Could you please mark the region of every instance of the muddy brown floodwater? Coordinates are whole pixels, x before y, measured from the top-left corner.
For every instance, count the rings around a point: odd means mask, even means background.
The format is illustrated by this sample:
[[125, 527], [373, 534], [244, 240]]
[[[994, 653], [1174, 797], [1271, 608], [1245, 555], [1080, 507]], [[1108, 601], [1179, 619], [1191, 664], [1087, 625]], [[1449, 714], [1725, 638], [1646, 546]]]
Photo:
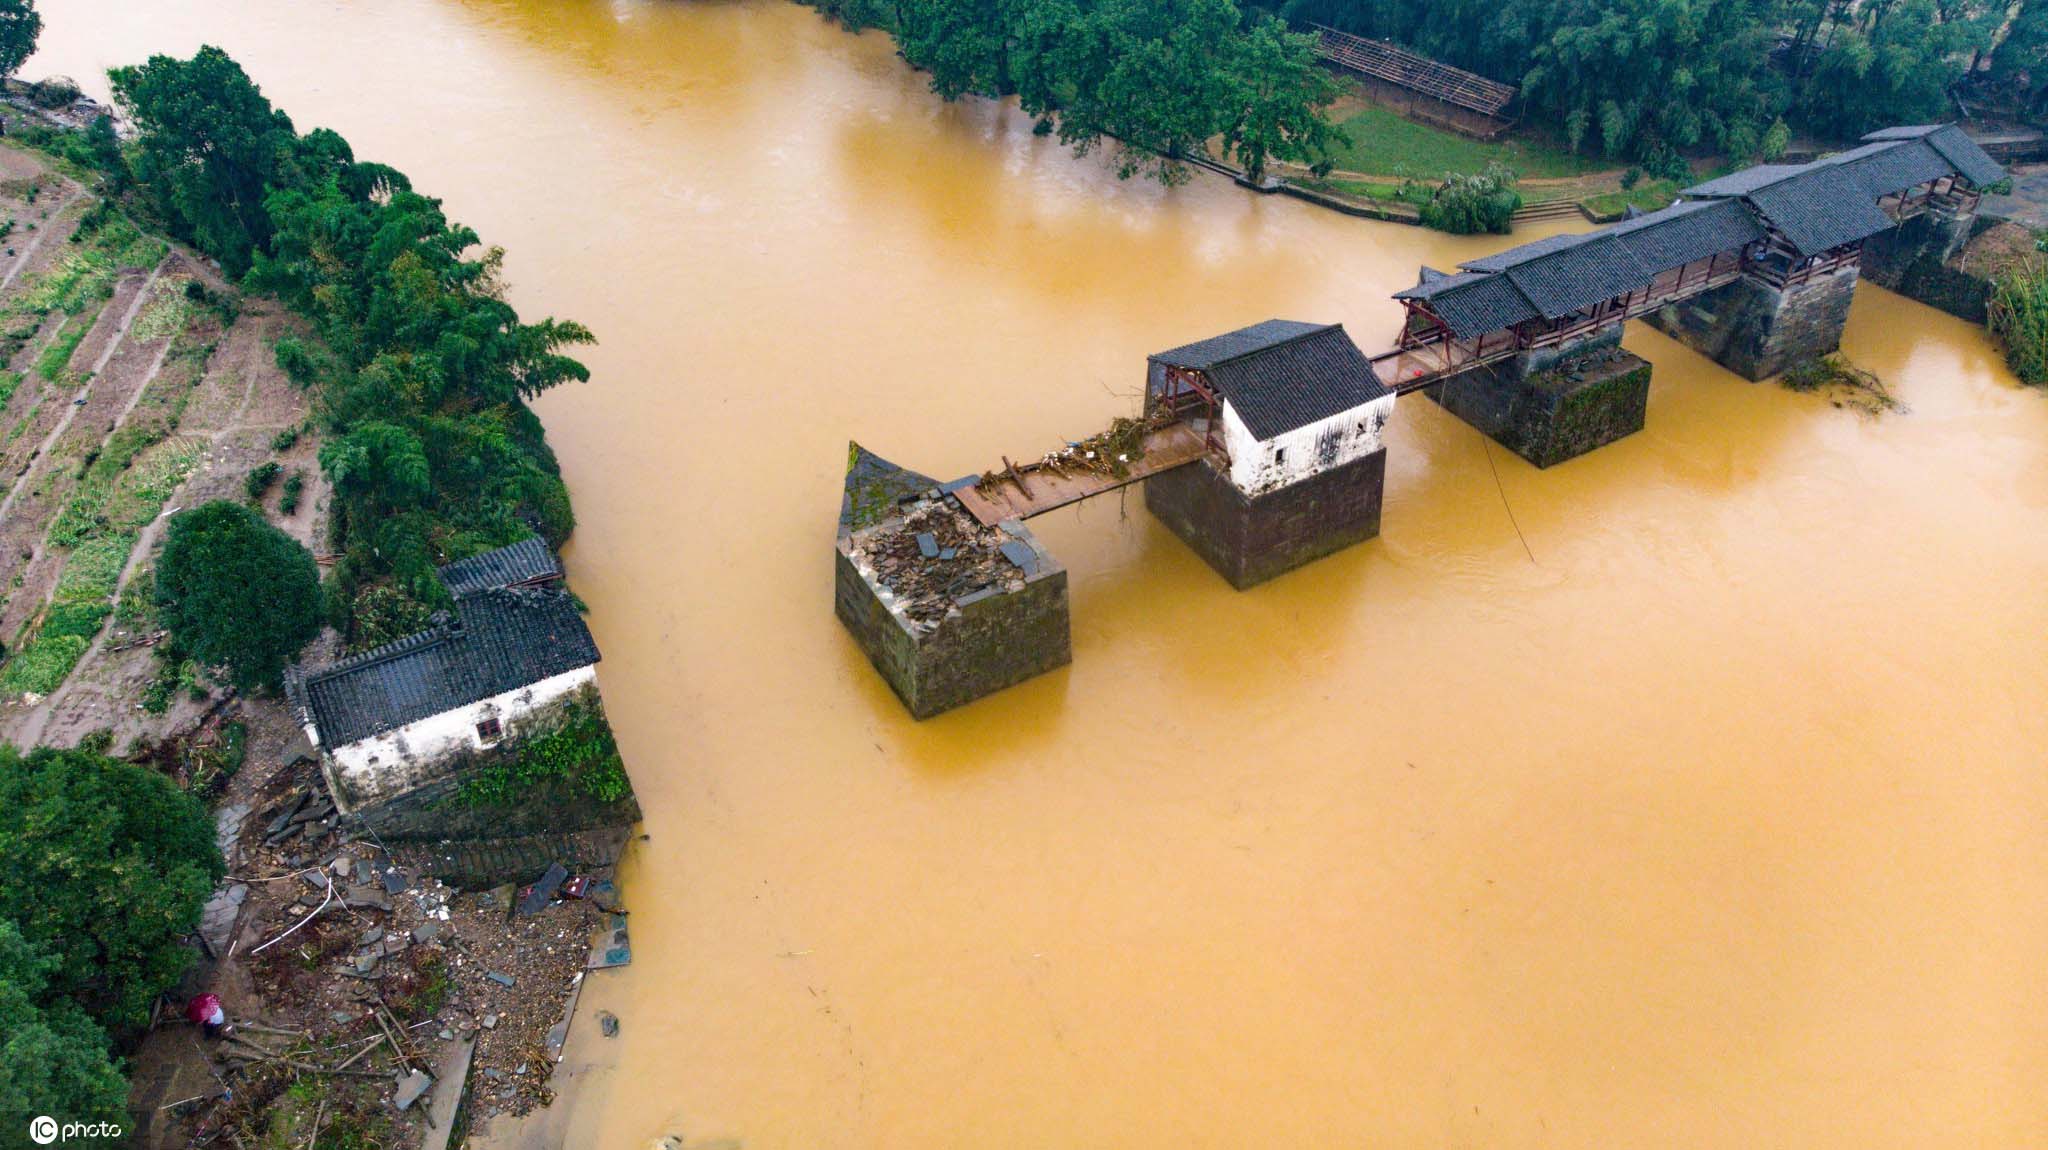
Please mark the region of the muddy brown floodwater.
[[1982, 331], [1864, 285], [1845, 342], [1911, 409], [1875, 421], [1733, 375], [1639, 325], [1627, 341], [1657, 369], [1645, 433], [1540, 473], [1416, 396], [1395, 413], [1382, 538], [1240, 595], [1141, 510], [1106, 498], [1033, 523], [1072, 574], [1074, 666], [927, 723], [913, 724], [832, 617], [830, 550], [847, 438], [941, 477], [1041, 450], [1132, 410], [1146, 353], [1272, 316], [1341, 321], [1372, 351], [1396, 328], [1391, 290], [1500, 244], [1348, 219], [1203, 179], [1176, 191], [1118, 181], [1100, 158], [1075, 159], [996, 106], [940, 104], [879, 35], [849, 36], [790, 3], [561, 0], [47, 0], [44, 52], [25, 72], [70, 72], [102, 92], [104, 66], [219, 42], [305, 127], [327, 125], [401, 169], [510, 254], [514, 301], [594, 326], [593, 379], [540, 404], [582, 519], [568, 560], [605, 654], [601, 679], [648, 818], [627, 872], [637, 963], [584, 998], [621, 1016], [617, 1069], [582, 1075], [550, 1120], [566, 1146], [638, 1148], [661, 1132], [755, 1147], [1545, 1146], [1900, 1147], [2048, 1145], [2048, 395], [2017, 388]]

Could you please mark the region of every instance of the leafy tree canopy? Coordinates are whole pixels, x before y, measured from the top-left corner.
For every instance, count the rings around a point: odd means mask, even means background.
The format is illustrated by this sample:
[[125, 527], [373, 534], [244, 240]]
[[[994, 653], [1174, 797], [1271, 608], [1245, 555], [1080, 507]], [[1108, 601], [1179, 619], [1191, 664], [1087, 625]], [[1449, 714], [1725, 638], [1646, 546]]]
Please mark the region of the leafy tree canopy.
[[246, 271], [256, 251], [269, 243], [271, 230], [263, 199], [292, 158], [297, 138], [288, 116], [272, 107], [238, 64], [218, 47], [206, 46], [188, 60], [158, 55], [143, 65], [111, 69], [109, 74], [116, 99], [138, 130], [140, 143], [136, 175], [176, 234], [215, 256], [233, 276]]
[[[1274, 158], [1322, 167], [1337, 133], [1322, 110], [1337, 92], [1334, 80], [1316, 64], [1311, 37], [1293, 34], [1268, 14], [1248, 19], [1233, 0], [898, 0], [893, 7], [895, 32], [906, 60], [929, 73], [933, 90], [948, 100], [964, 95], [1013, 96], [1046, 129], [1083, 153], [1111, 138], [1123, 146], [1120, 175], [1148, 172], [1169, 183], [1185, 177], [1181, 159], [1201, 154], [1212, 140], [1257, 178]], [[816, 0], [818, 6], [858, 27], [883, 15], [872, 0]]]
[[523, 322], [504, 296], [502, 251], [482, 245], [474, 231], [446, 218], [439, 200], [420, 194], [396, 168], [357, 159], [340, 135], [320, 128], [298, 135], [232, 59], [216, 48], [203, 48], [188, 61], [165, 57], [113, 72], [117, 95], [140, 131], [133, 178], [173, 231], [195, 241], [256, 290], [273, 291], [314, 323], [331, 356], [297, 337], [279, 341], [277, 356], [295, 382], [316, 388], [315, 403], [329, 435], [321, 458], [336, 491], [331, 510], [335, 619], [355, 642], [353, 604], [375, 601], [382, 617], [409, 614], [384, 596], [363, 600], [361, 590], [380, 586], [423, 605], [441, 596], [435, 566], [537, 533], [558, 547], [574, 526], [567, 491], [528, 400], [559, 383], [588, 379], [587, 369], [568, 351], [595, 340], [587, 327], [560, 319]]
[[1519, 85], [1527, 116], [1561, 130], [1570, 145], [1644, 162], [1666, 153], [1713, 149], [1743, 161], [1760, 155], [1773, 120], [1791, 114], [1794, 127], [1832, 137], [1850, 137], [1886, 124], [1923, 122], [1946, 115], [1945, 93], [1990, 45], [2006, 16], [2007, 5], [1987, 0], [1496, 0], [1259, 0], [1298, 24], [1321, 23], [1361, 35], [1389, 39], [1452, 64]]
[[[0, 979], [30, 1002], [45, 999], [44, 1022], [57, 1042], [79, 1037], [79, 1028], [50, 999], [66, 999], [106, 1026], [126, 1030], [146, 1023], [152, 1001], [179, 978], [191, 954], [178, 940], [196, 928], [204, 900], [225, 871], [204, 806], [160, 774], [89, 751], [40, 748], [25, 755], [0, 745], [0, 856], [8, 859], [9, 880], [0, 884], [0, 922], [39, 957], [28, 957], [0, 931]], [[58, 1076], [91, 1084], [94, 1073], [73, 1065]], [[0, 1003], [0, 1015], [23, 1010], [18, 1001]], [[0, 1018], [0, 1044], [11, 1028]]]
[[122, 1121], [128, 1086], [110, 1059], [105, 1035], [73, 1001], [48, 996], [49, 981], [58, 964], [46, 954], [29, 944], [14, 923], [0, 918], [0, 1121], [17, 1130], [33, 1115], [62, 1115], [71, 1122]]
[[275, 687], [295, 654], [318, 633], [321, 617], [319, 578], [314, 558], [303, 546], [245, 506], [218, 500], [184, 512], [171, 519], [154, 579], [160, 616], [177, 646], [205, 665], [225, 667], [234, 684], [244, 688]]
[[0, 0], [0, 78], [11, 77], [34, 52], [42, 26], [41, 18], [35, 9], [33, 0]]

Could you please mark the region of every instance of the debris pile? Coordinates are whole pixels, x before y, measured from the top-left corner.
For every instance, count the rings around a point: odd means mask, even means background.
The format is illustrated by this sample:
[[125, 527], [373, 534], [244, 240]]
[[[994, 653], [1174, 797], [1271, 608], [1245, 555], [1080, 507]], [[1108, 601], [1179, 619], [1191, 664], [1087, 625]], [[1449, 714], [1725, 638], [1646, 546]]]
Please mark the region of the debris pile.
[[[1121, 479], [1129, 474], [1130, 466], [1145, 456], [1145, 440], [1153, 433], [1177, 421], [1172, 413], [1162, 409], [1145, 418], [1118, 417], [1103, 431], [1044, 454], [1034, 467], [1063, 476], [1079, 473], [1099, 474]], [[986, 471], [977, 482], [977, 490], [987, 492], [1013, 476], [1003, 473]]]
[[1784, 386], [1793, 391], [1823, 394], [1834, 407], [1848, 409], [1866, 417], [1875, 417], [1902, 407], [1877, 375], [1853, 364], [1837, 353], [1803, 361], [1787, 369], [1781, 378]]
[[463, 892], [395, 862], [377, 843], [344, 841], [336, 830], [336, 813], [317, 776], [294, 781], [287, 770], [241, 829], [222, 930], [207, 942], [219, 960], [211, 981], [217, 986], [242, 985], [251, 993], [228, 995], [230, 1024], [220, 1038], [205, 1043], [221, 1090], [180, 1104], [193, 1145], [259, 1145], [287, 1088], [311, 1079], [336, 1110], [370, 1115], [403, 1146], [418, 1143], [429, 1107], [443, 1107], [466, 1083], [435, 1081], [453, 1053], [468, 1045], [468, 1112], [472, 1128], [499, 1113], [523, 1114], [553, 1097], [547, 1083], [586, 969], [629, 962], [624, 913], [607, 873], [575, 875], [556, 863], [524, 890], [509, 884], [484, 892]]
[[1017, 545], [1010, 534], [1000, 528], [982, 526], [951, 496], [934, 491], [901, 507], [901, 516], [853, 534], [848, 554], [871, 571], [873, 580], [894, 595], [896, 608], [915, 624], [936, 625], [959, 599], [986, 589], [1021, 590], [1023, 573], [1009, 548]]

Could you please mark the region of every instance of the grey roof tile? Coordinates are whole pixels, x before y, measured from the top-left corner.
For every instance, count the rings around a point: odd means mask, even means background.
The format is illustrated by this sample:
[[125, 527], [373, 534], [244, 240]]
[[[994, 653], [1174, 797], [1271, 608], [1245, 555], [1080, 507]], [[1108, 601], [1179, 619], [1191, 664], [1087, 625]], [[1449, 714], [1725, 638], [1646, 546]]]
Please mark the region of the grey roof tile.
[[458, 597], [479, 590], [549, 581], [562, 578], [563, 571], [558, 559], [539, 537], [530, 537], [513, 544], [444, 566], [439, 571], [440, 578], [451, 594]]
[[1648, 270], [1655, 273], [1671, 270], [1719, 253], [1736, 250], [1763, 237], [1764, 229], [1743, 205], [1732, 199], [1687, 201], [1616, 224], [1608, 230]]
[[1560, 318], [1586, 306], [1641, 288], [1655, 275], [1608, 233], [1602, 232], [1583, 237], [1583, 241], [1536, 259], [1524, 261], [1509, 267], [1504, 274], [1547, 318]]
[[1151, 358], [1169, 365], [1195, 370], [1205, 370], [1216, 363], [1269, 348], [1310, 333], [1324, 329], [1327, 325], [1272, 319], [1214, 337], [1155, 354]]
[[1260, 324], [1152, 356], [1155, 361], [1204, 372], [1255, 436], [1264, 440], [1351, 409], [1388, 394], [1368, 360], [1339, 325], [1320, 325], [1270, 319]]
[[1861, 179], [1853, 171], [1833, 166], [1818, 166], [1793, 178], [1758, 189], [1747, 197], [1802, 255], [1813, 255], [1875, 235], [1891, 227], [1894, 221], [1877, 207]]
[[452, 614], [442, 613], [430, 629], [310, 672], [294, 669], [287, 677], [287, 693], [302, 722], [313, 722], [325, 747], [339, 747], [600, 661], [598, 649], [570, 594], [552, 582], [560, 576], [559, 562], [537, 538], [442, 567], [441, 576], [456, 599]]
[[2006, 177], [2006, 171], [1957, 125], [1950, 124], [1941, 127], [1926, 137], [1926, 142], [1936, 150], [1976, 187], [1981, 188], [1997, 183]]

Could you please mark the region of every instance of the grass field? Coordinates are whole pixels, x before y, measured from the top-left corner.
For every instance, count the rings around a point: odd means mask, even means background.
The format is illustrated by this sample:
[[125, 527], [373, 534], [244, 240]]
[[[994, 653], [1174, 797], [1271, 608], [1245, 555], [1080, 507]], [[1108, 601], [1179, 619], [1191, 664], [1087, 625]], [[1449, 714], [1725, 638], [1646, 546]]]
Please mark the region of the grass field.
[[1676, 196], [1679, 184], [1674, 181], [1645, 179], [1631, 191], [1618, 191], [1587, 197], [1583, 202], [1586, 209], [1602, 217], [1620, 213], [1632, 205], [1643, 211], [1652, 211], [1669, 205]]
[[1563, 178], [1609, 169], [1615, 165], [1589, 157], [1575, 156], [1532, 140], [1509, 138], [1494, 142], [1480, 141], [1407, 120], [1385, 107], [1367, 105], [1340, 122], [1352, 142], [1333, 151], [1337, 169], [1371, 175], [1407, 175], [1434, 182], [1447, 172], [1477, 173], [1496, 160], [1513, 167], [1524, 178]]

